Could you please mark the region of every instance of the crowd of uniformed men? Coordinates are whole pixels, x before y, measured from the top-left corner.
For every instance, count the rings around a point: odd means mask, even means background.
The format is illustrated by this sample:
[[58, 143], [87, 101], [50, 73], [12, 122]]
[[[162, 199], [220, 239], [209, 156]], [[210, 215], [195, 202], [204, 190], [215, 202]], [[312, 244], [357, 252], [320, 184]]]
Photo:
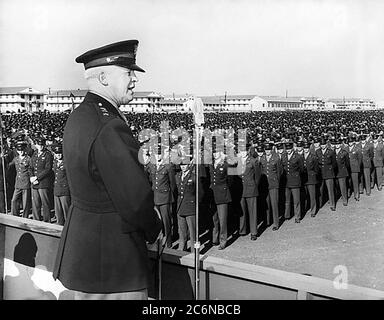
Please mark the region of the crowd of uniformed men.
[[[235, 232], [241, 236], [250, 234], [250, 240], [256, 240], [262, 230], [271, 225], [273, 230], [278, 230], [284, 220], [293, 217], [298, 224], [305, 215], [314, 217], [327, 200], [333, 212], [341, 204], [346, 207], [352, 199], [357, 202], [363, 193], [370, 197], [372, 189], [382, 190], [384, 148], [383, 143], [384, 113], [380, 111], [336, 111], [332, 112], [285, 112], [213, 113], [206, 114], [204, 127], [212, 131], [216, 129], [234, 129], [236, 142], [238, 129], [247, 129], [246, 150], [234, 149], [238, 151], [236, 161], [230, 160], [213, 139], [212, 152], [213, 162], [199, 165], [199, 204], [203, 227], [210, 229], [211, 243], [221, 249], [226, 247], [230, 232]], [[15, 114], [3, 116], [4, 127], [3, 132], [4, 149], [2, 153], [5, 165], [7, 191], [13, 215], [18, 215], [22, 207], [24, 217], [31, 216], [35, 219], [50, 222], [52, 218], [60, 224], [64, 223], [66, 213], [70, 204], [70, 194], [65, 175], [65, 161], [62, 157], [61, 137], [68, 113], [39, 112], [32, 114]], [[178, 237], [179, 249], [188, 250], [188, 238], [192, 247], [195, 240], [196, 168], [191, 150], [178, 150], [188, 161], [177, 164], [167, 161], [173, 152], [158, 147], [153, 161], [148, 161], [151, 151], [142, 149], [146, 171], [154, 192], [154, 201], [161, 214], [168, 247], [172, 247], [173, 241]], [[127, 113], [126, 117], [136, 138], [144, 128], [159, 130], [161, 121], [168, 120], [172, 129], [183, 128], [191, 134], [194, 125], [191, 113], [161, 113], [145, 114]], [[1, 169], [0, 211], [5, 212], [3, 173]], [[51, 212], [54, 207], [55, 217]]]

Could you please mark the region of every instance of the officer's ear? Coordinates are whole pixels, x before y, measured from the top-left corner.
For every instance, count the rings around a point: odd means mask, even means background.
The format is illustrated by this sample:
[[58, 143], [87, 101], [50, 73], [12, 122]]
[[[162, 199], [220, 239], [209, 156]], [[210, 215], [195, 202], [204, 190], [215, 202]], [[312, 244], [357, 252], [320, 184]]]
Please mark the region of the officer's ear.
[[104, 71], [101, 71], [98, 77], [99, 82], [104, 86], [108, 86], [108, 82], [106, 74]]

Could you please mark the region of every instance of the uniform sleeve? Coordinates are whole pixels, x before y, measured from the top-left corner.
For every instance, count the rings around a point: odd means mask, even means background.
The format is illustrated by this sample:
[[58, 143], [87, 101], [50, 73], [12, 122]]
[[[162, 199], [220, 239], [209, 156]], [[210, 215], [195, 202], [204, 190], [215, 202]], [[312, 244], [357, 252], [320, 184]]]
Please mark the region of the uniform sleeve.
[[171, 191], [174, 192], [175, 192], [176, 188], [175, 171], [175, 166], [171, 164], [169, 167], [168, 173], [169, 177]]
[[94, 158], [101, 177], [105, 185], [107, 191], [116, 209], [130, 231], [142, 231], [149, 242], [155, 241], [161, 229], [161, 222], [154, 210], [154, 197], [146, 174], [143, 167], [138, 160], [138, 148], [126, 124], [117, 119], [112, 119], [102, 129], [95, 141], [93, 148]]
[[47, 151], [45, 161], [45, 166], [43, 170], [38, 174], [36, 175], [38, 180], [42, 180], [43, 179], [50, 174], [51, 174], [52, 170], [53, 158], [51, 153]]

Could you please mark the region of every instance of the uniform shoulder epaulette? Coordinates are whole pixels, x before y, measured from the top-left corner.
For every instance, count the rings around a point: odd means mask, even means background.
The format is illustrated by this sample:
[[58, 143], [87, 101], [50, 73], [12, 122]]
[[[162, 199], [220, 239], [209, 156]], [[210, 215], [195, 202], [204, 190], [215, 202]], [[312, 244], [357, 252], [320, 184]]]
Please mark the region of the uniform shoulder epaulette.
[[101, 117], [100, 117], [103, 122], [106, 122], [114, 118], [118, 117], [117, 115], [112, 112], [110, 112], [100, 101], [97, 105], [100, 112]]

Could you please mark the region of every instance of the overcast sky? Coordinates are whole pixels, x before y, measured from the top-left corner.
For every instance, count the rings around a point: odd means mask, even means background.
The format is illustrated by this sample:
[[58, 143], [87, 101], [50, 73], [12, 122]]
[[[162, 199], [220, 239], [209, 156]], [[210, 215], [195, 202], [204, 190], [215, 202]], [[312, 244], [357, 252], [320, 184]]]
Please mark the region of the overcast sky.
[[287, 89], [289, 96], [362, 97], [384, 100], [384, 1], [326, 0], [272, 0], [268, 1], [246, 0], [204, 0], [199, 1], [173, 0], [91, 0], [0, 0], [0, 86], [31, 86], [39, 90], [79, 88], [86, 88], [83, 78], [83, 66], [75, 63], [74, 59], [85, 51], [117, 41], [128, 39], [139, 39], [137, 64], [148, 72], [139, 75], [137, 91], [155, 91], [167, 94], [193, 93], [198, 95], [235, 94], [284, 95]]

